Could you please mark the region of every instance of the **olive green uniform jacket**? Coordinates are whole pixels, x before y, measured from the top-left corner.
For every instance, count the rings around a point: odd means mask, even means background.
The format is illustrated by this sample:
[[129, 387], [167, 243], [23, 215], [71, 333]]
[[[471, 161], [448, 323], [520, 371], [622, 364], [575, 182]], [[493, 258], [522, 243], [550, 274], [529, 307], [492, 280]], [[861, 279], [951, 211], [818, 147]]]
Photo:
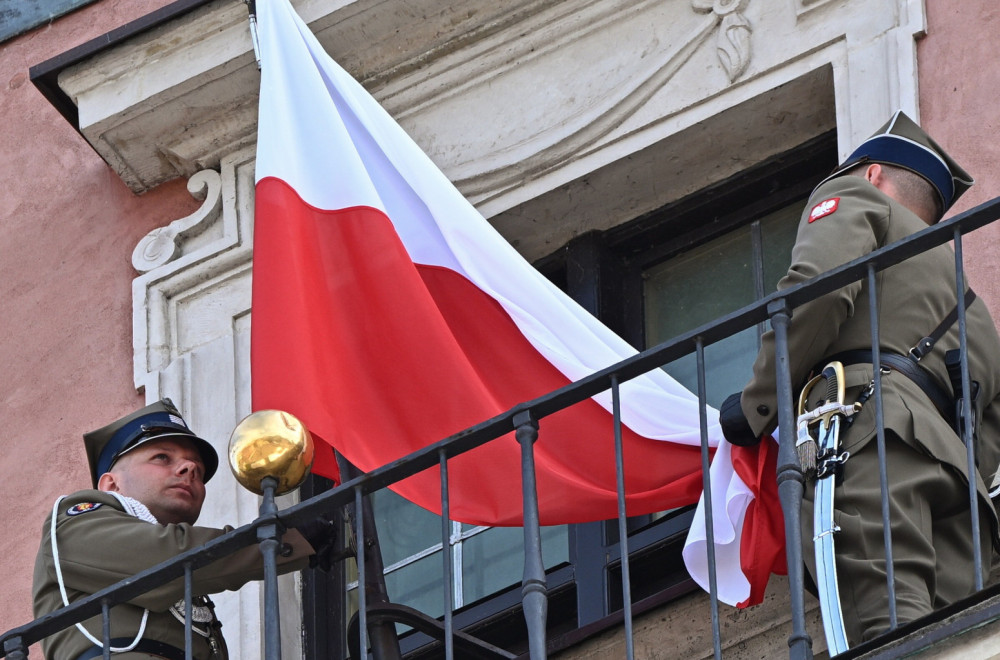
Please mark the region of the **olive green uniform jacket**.
[[[125, 512], [117, 499], [111, 494], [95, 490], [83, 490], [64, 498], [59, 505], [56, 526], [56, 538], [63, 580], [71, 603], [186, 551], [217, 538], [232, 529], [216, 529], [184, 524], [161, 525], [144, 521]], [[178, 649], [184, 649], [184, 625], [168, 609], [184, 597], [183, 579], [178, 579], [111, 610], [111, 638], [134, 639], [145, 608], [150, 610], [143, 639], [160, 641]], [[200, 595], [237, 589], [247, 582], [263, 577], [260, 549], [254, 544], [193, 573], [194, 593]], [[56, 577], [50, 533], [51, 514], [45, 522], [33, 577], [33, 607], [35, 618], [64, 607]], [[94, 645], [74, 626], [43, 640], [43, 649], [48, 660], [73, 660]], [[294, 550], [289, 557], [279, 557], [280, 572], [303, 569], [314, 550], [297, 531], [291, 530], [282, 537]], [[193, 657], [200, 660], [211, 657], [208, 640], [195, 632], [193, 636]], [[102, 640], [100, 616], [84, 623], [95, 639]], [[76, 506], [87, 510], [73, 515], [66, 513]], [[86, 504], [100, 504], [95, 509]], [[127, 658], [128, 654], [113, 656]]]
[[[928, 227], [922, 219], [859, 176], [840, 176], [824, 183], [814, 191], [801, 219], [788, 273], [777, 285], [781, 291]], [[956, 306], [954, 253], [949, 245], [943, 245], [880, 272], [876, 276], [880, 349], [905, 355], [922, 337], [929, 335]], [[841, 351], [870, 348], [870, 293], [867, 281], [853, 283], [794, 310], [788, 332], [791, 380], [794, 388], [804, 384], [812, 368]], [[980, 415], [976, 484], [984, 502], [989, 502], [986, 486], [993, 481], [1000, 459], [1000, 353], [997, 331], [983, 300], [977, 298], [967, 309], [968, 359], [971, 379], [980, 383], [979, 407]], [[905, 443], [945, 464], [968, 480], [966, 447], [924, 393], [906, 376], [894, 371], [882, 379], [885, 427], [895, 432]], [[755, 363], [753, 378], [743, 391], [740, 404], [754, 434], [773, 432], [777, 423], [774, 334], [767, 332]], [[956, 322], [920, 363], [948, 393], [952, 392], [944, 363], [945, 351], [959, 347], [958, 326]], [[855, 454], [874, 439], [876, 431], [874, 400], [870, 401], [842, 436], [843, 447]], [[858, 365], [847, 367], [848, 401], [855, 399], [872, 377], [871, 365]], [[811, 211], [824, 202], [828, 203], [814, 213], [821, 216], [810, 222]], [[795, 438], [794, 429], [787, 429], [783, 438]], [[994, 533], [996, 528], [995, 510], [990, 506]], [[836, 210], [823, 216], [833, 206]]]

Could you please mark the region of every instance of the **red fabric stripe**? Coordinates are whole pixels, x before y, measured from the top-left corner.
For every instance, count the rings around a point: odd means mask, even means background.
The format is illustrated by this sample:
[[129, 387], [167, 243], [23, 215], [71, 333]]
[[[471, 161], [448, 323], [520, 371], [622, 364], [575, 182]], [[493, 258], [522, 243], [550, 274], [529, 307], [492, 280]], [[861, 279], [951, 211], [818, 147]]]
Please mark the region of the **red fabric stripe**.
[[[460, 275], [444, 268], [414, 266], [384, 213], [367, 207], [330, 211], [309, 207], [282, 180], [266, 179], [257, 184], [251, 354], [254, 409], [275, 408], [294, 413], [321, 438], [366, 472], [567, 383], [567, 379], [532, 347], [500, 305]], [[617, 512], [612, 417], [592, 400], [541, 420], [536, 455], [542, 524], [566, 523], [615, 517]], [[450, 462], [451, 512], [454, 519], [479, 524], [521, 524], [520, 450], [512, 434]], [[701, 486], [699, 449], [642, 438], [626, 428], [624, 434], [629, 514], [642, 514], [695, 502]], [[437, 469], [418, 474], [394, 490], [425, 508], [440, 512]], [[331, 451], [320, 456], [314, 468], [318, 474], [337, 478]]]
[[742, 608], [761, 603], [771, 573], [787, 575], [787, 559], [785, 549], [785, 535], [783, 514], [780, 506], [774, 506], [779, 501], [777, 491], [776, 468], [778, 445], [771, 437], [765, 437], [757, 445], [750, 447], [733, 446], [731, 456], [735, 472], [751, 490], [755, 497], [748, 507], [745, 515], [741, 540], [741, 566], [751, 586], [749, 599], [738, 604]]

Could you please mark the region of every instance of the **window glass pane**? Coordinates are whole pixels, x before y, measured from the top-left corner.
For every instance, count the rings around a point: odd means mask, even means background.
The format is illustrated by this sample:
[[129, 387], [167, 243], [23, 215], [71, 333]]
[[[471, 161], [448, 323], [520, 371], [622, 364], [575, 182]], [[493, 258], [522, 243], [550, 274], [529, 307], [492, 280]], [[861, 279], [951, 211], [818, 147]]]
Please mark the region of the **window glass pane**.
[[399, 569], [386, 574], [386, 588], [391, 601], [395, 603], [407, 605], [433, 617], [443, 616], [444, 607], [443, 586], [443, 560], [440, 550]]
[[755, 296], [750, 227], [743, 227], [647, 270], [645, 287], [647, 344], [653, 345], [715, 319], [753, 300]]
[[[463, 597], [465, 603], [470, 603], [522, 581], [524, 563], [523, 554], [523, 529], [519, 527], [507, 527], [490, 529], [466, 540], [462, 543], [463, 573]], [[568, 561], [568, 534], [566, 526], [541, 527], [543, 562], [546, 569]]]
[[[763, 262], [755, 267], [750, 225], [740, 228], [646, 271], [644, 289], [647, 345], [652, 346], [740, 308], [771, 292], [787, 270], [801, 206], [797, 202], [760, 219]], [[749, 329], [706, 347], [706, 385], [709, 404], [718, 407], [728, 394], [740, 390], [750, 377], [758, 346], [756, 327]], [[664, 366], [669, 373], [692, 392], [697, 392], [696, 357], [692, 354]], [[756, 291], [756, 271], [763, 273], [764, 291]]]
[[389, 567], [409, 557], [420, 553], [441, 543], [441, 521], [440, 517], [408, 501], [388, 490], [384, 489], [373, 494], [373, 504], [384, 566]]
[[796, 235], [798, 222], [802, 211], [801, 205], [793, 204], [765, 217], [760, 221], [762, 233], [763, 251], [765, 255], [763, 277], [765, 295], [774, 291], [779, 280], [786, 274], [791, 261], [791, 253]]
[[[647, 344], [651, 346], [669, 339], [739, 308], [755, 299], [753, 256], [750, 227], [743, 227], [648, 270], [644, 286]], [[706, 379], [709, 403], [718, 406], [729, 393], [739, 390], [747, 379], [757, 347], [756, 330], [752, 328], [706, 347]], [[696, 357], [692, 354], [667, 365], [664, 369], [692, 392], [697, 392]]]

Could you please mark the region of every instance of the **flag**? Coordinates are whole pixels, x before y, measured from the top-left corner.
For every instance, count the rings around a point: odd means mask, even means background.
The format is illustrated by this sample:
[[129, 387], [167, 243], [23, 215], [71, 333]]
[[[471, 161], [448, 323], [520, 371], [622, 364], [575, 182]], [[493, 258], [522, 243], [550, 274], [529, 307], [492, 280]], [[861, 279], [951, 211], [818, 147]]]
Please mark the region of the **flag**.
[[[734, 606], [745, 607], [761, 603], [771, 573], [785, 575], [787, 571], [783, 514], [778, 499], [776, 473], [778, 446], [773, 438], [765, 437], [759, 444], [751, 447], [733, 446], [725, 442], [720, 444], [710, 466], [714, 542], [718, 595], [721, 601]], [[710, 590], [705, 500], [701, 497], [682, 552], [687, 569], [695, 581], [706, 591]]]
[[[538, 273], [490, 225], [377, 102], [326, 53], [286, 0], [257, 0], [262, 69], [258, 123], [251, 334], [252, 408], [285, 410], [299, 417], [319, 441], [314, 472], [337, 479], [333, 448], [367, 472], [635, 354], [635, 350]], [[697, 398], [659, 369], [620, 386], [628, 515], [639, 515], [694, 503], [701, 492], [699, 409]], [[610, 392], [541, 419], [535, 453], [541, 524], [558, 524], [608, 519], [618, 515]], [[510, 434], [449, 461], [450, 512], [454, 520], [475, 524], [516, 525], [522, 521], [520, 447]], [[431, 511], [440, 512], [440, 480], [435, 468], [392, 486], [397, 493]], [[713, 420], [708, 431], [711, 446], [717, 446], [721, 431]]]

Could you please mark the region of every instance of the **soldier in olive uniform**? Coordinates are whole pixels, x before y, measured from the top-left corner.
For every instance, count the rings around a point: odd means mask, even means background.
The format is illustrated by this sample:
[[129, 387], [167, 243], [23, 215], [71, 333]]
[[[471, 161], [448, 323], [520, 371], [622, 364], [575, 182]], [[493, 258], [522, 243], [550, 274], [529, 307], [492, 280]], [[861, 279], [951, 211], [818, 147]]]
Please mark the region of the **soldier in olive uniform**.
[[[978, 383], [978, 470], [972, 475], [980, 495], [981, 538], [972, 539], [966, 448], [952, 426], [954, 396], [945, 364], [945, 353], [959, 347], [958, 324], [945, 321], [957, 306], [954, 252], [944, 244], [881, 272], [876, 277], [880, 353], [883, 357], [882, 391], [898, 623], [911, 621], [974, 592], [973, 547], [981, 545], [984, 576], [990, 570], [991, 540], [996, 540], [997, 518], [987, 490], [1000, 462], [1000, 406], [994, 405], [1000, 392], [1000, 339], [984, 302], [967, 294], [968, 361], [971, 380]], [[933, 225], [972, 182], [970, 177], [907, 116], [899, 112], [814, 190], [802, 216], [788, 274], [777, 284], [780, 291]], [[834, 495], [838, 583], [848, 638], [853, 645], [878, 635], [890, 626], [876, 437], [875, 403], [872, 398], [841, 432], [841, 448], [851, 453]], [[832, 292], [794, 310], [788, 332], [791, 383], [800, 385], [832, 359], [845, 364], [848, 403], [855, 401], [872, 383], [870, 292], [866, 279]], [[719, 418], [728, 441], [749, 445], [777, 427], [774, 331], [765, 334], [750, 383], [724, 403]], [[803, 506], [803, 555], [809, 571], [815, 576], [812, 525], [812, 481], [807, 481]], [[946, 330], [934, 347], [919, 359], [921, 340], [943, 324]]]
[[[218, 468], [218, 457], [211, 444], [193, 434], [170, 401], [165, 399], [84, 436], [94, 489], [80, 491], [58, 499], [45, 523], [33, 578], [34, 615], [42, 616], [230, 531], [195, 526], [205, 495], [205, 484]], [[184, 659], [184, 582], [180, 578], [111, 610], [111, 643], [116, 657]], [[238, 587], [262, 576], [261, 553], [253, 545], [193, 573], [194, 594], [208, 594]], [[102, 657], [102, 617], [97, 617], [62, 631], [42, 641], [46, 657], [55, 660], [79, 660]], [[212, 606], [205, 595], [194, 599], [193, 630], [193, 657], [201, 660], [226, 658], [226, 650]], [[282, 539], [293, 549], [288, 557], [279, 557], [280, 571], [285, 572], [307, 566], [314, 547], [297, 530], [291, 530]], [[317, 536], [307, 533], [318, 546]]]

